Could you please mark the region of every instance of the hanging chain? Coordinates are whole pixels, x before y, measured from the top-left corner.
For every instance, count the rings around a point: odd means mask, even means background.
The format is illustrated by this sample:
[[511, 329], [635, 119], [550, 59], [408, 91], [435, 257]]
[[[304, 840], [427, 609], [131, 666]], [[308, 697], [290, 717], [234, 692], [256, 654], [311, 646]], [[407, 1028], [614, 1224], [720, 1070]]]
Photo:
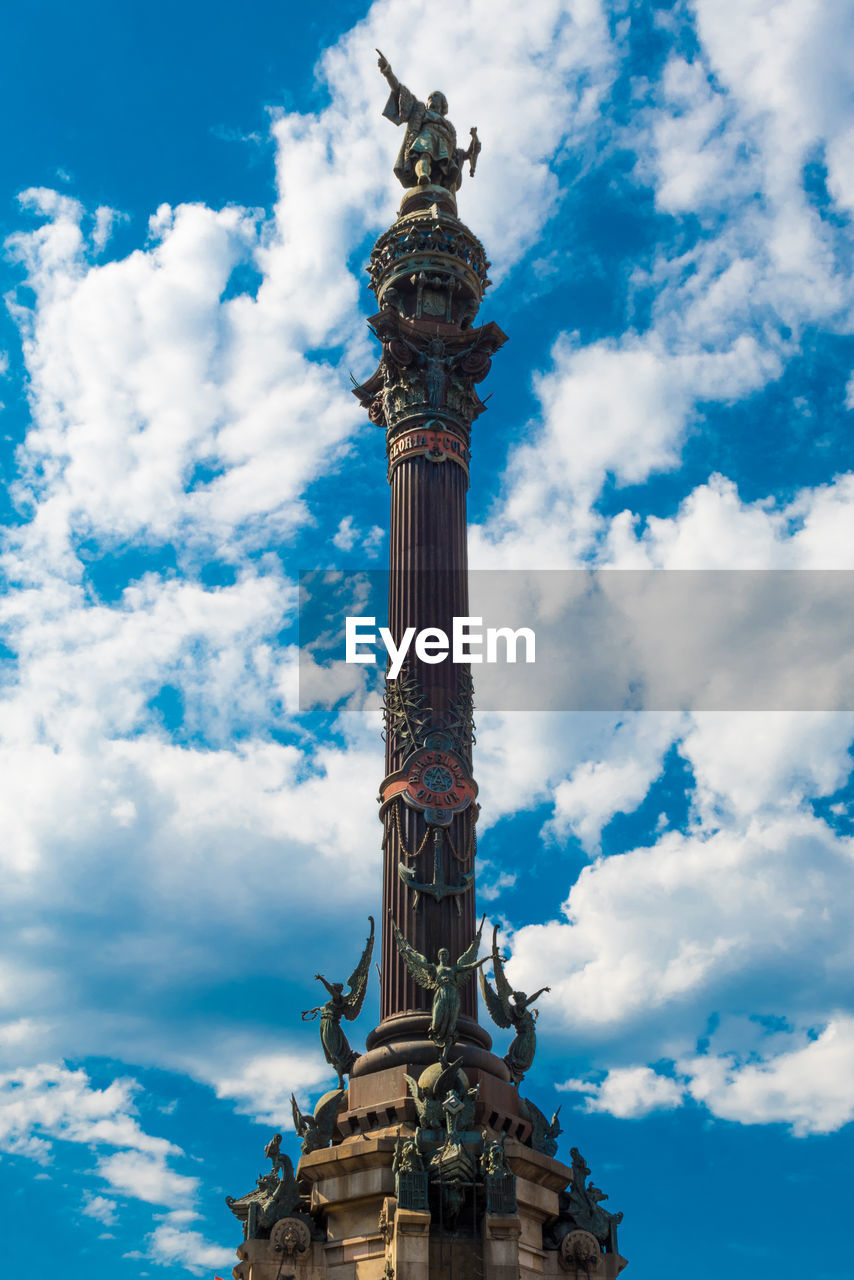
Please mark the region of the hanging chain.
[[469, 810], [469, 827], [467, 843], [467, 847], [463, 855], [459, 853], [454, 843], [450, 833], [450, 827], [447, 828], [446, 833], [447, 841], [450, 848], [451, 852], [457, 861], [463, 864], [467, 864], [473, 859], [476, 854], [476, 844], [475, 821], [474, 814]]
[[[407, 862], [420, 856], [424, 849], [429, 838], [431, 827], [427, 826], [423, 838], [414, 852], [407, 849], [400, 816], [400, 800], [396, 797], [391, 808], [391, 819], [398, 838], [400, 853]], [[476, 855], [477, 839], [474, 813], [470, 811], [468, 821], [469, 823], [465, 851], [461, 854], [458, 850], [451, 835], [450, 827], [444, 829], [444, 834], [453, 857], [463, 865], [469, 864]], [[387, 817], [382, 847], [386, 848], [391, 832], [391, 826]]]
[[[398, 837], [400, 852], [407, 862], [418, 857], [423, 852], [429, 837], [431, 828], [427, 826], [423, 837], [417, 849], [413, 852], [407, 849], [402, 827], [400, 816], [401, 801], [396, 797], [392, 809], [394, 826]], [[385, 838], [383, 844], [387, 843], [389, 829], [387, 825]]]

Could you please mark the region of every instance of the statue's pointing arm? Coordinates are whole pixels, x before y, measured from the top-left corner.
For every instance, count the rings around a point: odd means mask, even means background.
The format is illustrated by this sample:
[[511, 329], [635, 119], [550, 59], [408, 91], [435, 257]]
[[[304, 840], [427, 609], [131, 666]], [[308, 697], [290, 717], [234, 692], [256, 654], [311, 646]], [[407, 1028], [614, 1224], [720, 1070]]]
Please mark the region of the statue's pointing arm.
[[409, 89], [400, 83], [392, 71], [388, 61], [378, 49], [379, 56], [379, 68], [389, 84], [391, 92], [382, 115], [396, 125], [408, 123], [415, 107], [422, 106]]
[[397, 91], [400, 86], [399, 82], [393, 72], [390, 64], [381, 51], [378, 49], [375, 51], [379, 54], [378, 63], [379, 68], [382, 74], [386, 79], [393, 93]]

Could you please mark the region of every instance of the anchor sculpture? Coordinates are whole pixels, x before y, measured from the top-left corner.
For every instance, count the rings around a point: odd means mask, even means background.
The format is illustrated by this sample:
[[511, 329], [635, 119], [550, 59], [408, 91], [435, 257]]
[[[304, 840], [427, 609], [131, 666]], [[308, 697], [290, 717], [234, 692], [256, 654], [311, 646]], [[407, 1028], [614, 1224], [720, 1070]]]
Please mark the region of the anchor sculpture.
[[403, 863], [398, 864], [399, 877], [413, 893], [413, 907], [417, 910], [421, 894], [427, 895], [438, 901], [452, 897], [456, 900], [457, 913], [461, 914], [460, 896], [466, 893], [471, 887], [474, 881], [474, 871], [464, 873], [461, 883], [457, 885], [451, 885], [445, 880], [443, 860], [443, 829], [436, 826], [433, 830], [434, 849], [433, 854], [433, 879], [429, 882], [419, 882], [416, 878], [417, 872]]

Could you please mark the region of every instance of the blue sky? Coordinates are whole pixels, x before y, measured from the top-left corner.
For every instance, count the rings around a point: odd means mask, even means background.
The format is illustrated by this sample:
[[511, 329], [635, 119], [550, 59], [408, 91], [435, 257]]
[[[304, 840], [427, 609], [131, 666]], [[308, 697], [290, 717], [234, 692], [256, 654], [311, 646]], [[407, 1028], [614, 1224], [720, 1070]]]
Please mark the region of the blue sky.
[[[489, 375], [490, 409], [476, 424], [469, 552], [476, 568], [852, 569], [854, 516], [851, 225], [854, 197], [853, 8], [836, 0], [562, 0], [328, 4], [310, 22], [290, 3], [118, 5], [34, 3], [2, 18], [2, 415], [2, 924], [0, 951], [0, 1190], [23, 1226], [51, 1211], [51, 1249], [68, 1277], [227, 1273], [238, 1233], [222, 1199], [252, 1186], [273, 1128], [287, 1128], [290, 1089], [306, 1104], [331, 1084], [314, 1029], [298, 1013], [319, 999], [313, 972], [347, 973], [378, 903], [379, 830], [373, 801], [383, 766], [377, 718], [355, 684], [333, 705], [297, 714], [295, 586], [299, 569], [383, 567], [388, 503], [381, 441], [349, 393], [349, 376], [374, 369], [363, 262], [399, 197], [391, 167], [400, 139], [385, 119], [375, 44], [416, 92], [443, 87], [458, 130], [477, 124], [485, 149], [459, 204], [495, 264], [483, 314], [511, 335]], [[791, 1222], [822, 1222], [815, 1276], [838, 1275], [854, 1115], [852, 716], [840, 713], [516, 714], [481, 717], [476, 765], [481, 788], [480, 905], [502, 928], [517, 986], [551, 985], [528, 1092], [546, 1112], [562, 1104], [564, 1157], [577, 1144], [624, 1220], [620, 1243], [637, 1279], [691, 1277], [803, 1274]], [[11, 1271], [31, 1256], [26, 1228], [6, 1243]], [[356, 1033], [363, 1037], [377, 1015], [373, 991]]]

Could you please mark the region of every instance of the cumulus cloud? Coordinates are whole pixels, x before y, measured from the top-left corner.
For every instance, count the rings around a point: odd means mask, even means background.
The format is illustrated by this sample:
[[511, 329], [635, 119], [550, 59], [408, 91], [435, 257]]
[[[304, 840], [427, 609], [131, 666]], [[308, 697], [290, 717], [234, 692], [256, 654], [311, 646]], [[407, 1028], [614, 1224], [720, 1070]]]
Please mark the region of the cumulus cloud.
[[832, 1132], [854, 1119], [854, 1101], [850, 1085], [854, 1063], [854, 1018], [846, 1014], [834, 1018], [817, 1033], [792, 1033], [788, 1038], [791, 1043], [784, 1050], [759, 1061], [739, 1061], [736, 1055], [706, 1055], [685, 1059], [679, 1067], [689, 1078], [688, 1088], [692, 1097], [706, 1106], [715, 1116], [745, 1124], [782, 1123], [790, 1125], [796, 1136]]
[[187, 1215], [179, 1212], [170, 1215], [155, 1228], [148, 1241], [147, 1256], [154, 1262], [162, 1266], [181, 1266], [195, 1275], [200, 1275], [215, 1269], [225, 1269], [231, 1266], [234, 1259], [234, 1250], [211, 1244], [198, 1230], [186, 1227]]
[[[691, 807], [687, 829], [658, 832], [649, 845], [594, 859], [571, 886], [560, 920], [518, 927], [511, 937], [510, 981], [527, 990], [549, 975], [552, 994], [541, 1010], [541, 1024], [552, 1037], [563, 1030], [574, 1047], [588, 1046], [608, 1068], [600, 1079], [567, 1081], [566, 1088], [585, 1094], [584, 1108], [630, 1118], [691, 1098], [717, 1116], [749, 1123], [777, 1120], [791, 1124], [797, 1134], [830, 1131], [850, 1119], [844, 1082], [850, 1050], [847, 974], [852, 958], [848, 921], [854, 902], [854, 842], [815, 814], [813, 801], [836, 793], [850, 776], [852, 724], [847, 714], [701, 714], [661, 727], [691, 772]], [[612, 811], [646, 794], [646, 778], [624, 799], [623, 742], [618, 731], [604, 751], [556, 786], [551, 838], [571, 830], [592, 842]], [[694, 1051], [714, 1010], [748, 1011], [757, 1021], [725, 1016], [704, 1052]], [[782, 1016], [804, 1030], [783, 1034], [762, 1031], [763, 1018], [775, 1024]], [[665, 1057], [675, 1064], [665, 1076], [651, 1065]], [[607, 803], [596, 792], [600, 778]]]
[[117, 1202], [101, 1195], [91, 1195], [85, 1200], [82, 1211], [85, 1215], [93, 1218], [106, 1226], [111, 1226], [116, 1222], [117, 1214]]
[[854, 1060], [854, 1018], [842, 1013], [816, 1030], [786, 1031], [755, 1036], [749, 1052], [688, 1054], [670, 1067], [675, 1074], [666, 1075], [647, 1066], [612, 1067], [601, 1080], [569, 1079], [557, 1089], [584, 1095], [581, 1109], [589, 1113], [606, 1113], [623, 1119], [636, 1119], [658, 1110], [674, 1110], [690, 1100], [705, 1107], [713, 1116], [745, 1125], [780, 1123], [787, 1125], [795, 1137], [834, 1132], [854, 1119], [850, 1081]]
[[168, 1167], [163, 1156], [157, 1153], [138, 1151], [121, 1151], [102, 1157], [97, 1163], [97, 1171], [116, 1193], [150, 1203], [160, 1205], [178, 1203], [194, 1198], [199, 1186], [199, 1179], [181, 1174]]
[[523, 927], [515, 934], [511, 981], [526, 988], [544, 968], [552, 975], [552, 1008], [574, 1035], [604, 1041], [646, 1025], [652, 1045], [663, 1034], [694, 1038], [717, 1000], [734, 999], [737, 988], [763, 1012], [776, 1012], [783, 976], [787, 1008], [813, 1009], [817, 1002], [840, 999], [840, 974], [851, 953], [845, 920], [852, 903], [852, 841], [835, 835], [822, 822], [803, 812], [747, 821], [742, 831], [729, 828], [698, 833], [666, 832], [654, 846], [616, 855], [583, 870], [564, 905], [565, 920]]
[[[208, 1243], [199, 1231], [186, 1226], [200, 1216], [194, 1207], [201, 1179], [179, 1172], [175, 1165], [184, 1155], [180, 1147], [164, 1138], [147, 1132], [138, 1121], [134, 1099], [141, 1089], [133, 1079], [115, 1079], [103, 1087], [94, 1086], [86, 1072], [60, 1064], [45, 1064], [0, 1075], [0, 1150], [48, 1166], [59, 1156], [58, 1146], [69, 1144], [85, 1149], [78, 1162], [81, 1171], [100, 1178], [112, 1195], [86, 1191], [80, 1212], [107, 1228], [119, 1222], [119, 1205], [116, 1196], [169, 1210], [149, 1236], [146, 1256], [163, 1264], [182, 1264], [195, 1273], [212, 1266], [224, 1267], [231, 1253]], [[100, 1238], [113, 1239], [112, 1233], [103, 1232]]]
[[178, 1150], [170, 1142], [143, 1132], [133, 1114], [133, 1096], [138, 1087], [132, 1080], [115, 1080], [103, 1089], [93, 1088], [85, 1071], [47, 1064], [23, 1070], [4, 1073], [0, 1078], [0, 1140], [6, 1150], [18, 1152], [43, 1161], [49, 1157], [52, 1139], [85, 1144], [105, 1143], [117, 1147], [128, 1147], [152, 1156], [166, 1156]]
[[230, 1064], [230, 1071], [217, 1054], [217, 1072], [212, 1074], [210, 1061], [193, 1063], [194, 1074], [213, 1083], [217, 1096], [235, 1102], [238, 1113], [251, 1116], [256, 1123], [272, 1125], [280, 1129], [293, 1129], [291, 1093], [305, 1106], [310, 1093], [326, 1082], [332, 1082], [334, 1076], [318, 1049], [301, 1053], [258, 1053], [247, 1057], [243, 1052]]
[[[84, 1145], [92, 1149], [115, 1148], [111, 1153], [99, 1155], [95, 1171], [119, 1194], [158, 1204], [168, 1204], [195, 1196], [199, 1179], [177, 1173], [168, 1162], [183, 1152], [169, 1140], [144, 1131], [135, 1115], [134, 1095], [140, 1090], [136, 1081], [118, 1078], [103, 1088], [93, 1087], [87, 1073], [60, 1065], [44, 1064], [0, 1076], [0, 1149], [28, 1157], [44, 1165], [50, 1162], [56, 1142]], [[115, 1202], [101, 1195], [88, 1197], [83, 1212], [108, 1225], [114, 1218]]]
[[596, 850], [604, 826], [619, 812], [631, 813], [637, 808], [662, 770], [664, 758], [674, 739], [679, 717], [654, 715], [629, 716], [616, 726], [606, 759], [585, 760], [555, 786], [553, 793], [553, 816], [544, 831], [559, 840], [571, 832], [576, 835], [589, 853]]
[[753, 502], [743, 501], [734, 482], [715, 474], [686, 497], [673, 517], [649, 516], [642, 522], [625, 511], [612, 521], [604, 541], [604, 554], [609, 565], [624, 567], [681, 569], [754, 568], [828, 570], [850, 570], [854, 565], [850, 537], [854, 507], [854, 475], [838, 475], [833, 482], [798, 491], [793, 497], [769, 497]]
[[683, 1090], [675, 1080], [658, 1074], [648, 1066], [611, 1069], [602, 1081], [598, 1082], [571, 1079], [557, 1086], [558, 1090], [585, 1095], [583, 1109], [589, 1113], [604, 1112], [623, 1119], [638, 1119], [656, 1110], [674, 1110], [683, 1104]]
[[472, 534], [475, 565], [570, 565], [594, 559], [610, 565], [693, 568], [742, 565], [832, 567], [850, 566], [850, 476], [812, 491], [743, 503], [732, 481], [721, 477], [685, 496], [679, 515], [662, 520], [645, 511], [643, 523], [629, 509], [614, 520], [603, 520], [595, 505], [606, 484], [633, 485], [677, 467], [686, 435], [702, 422], [703, 405], [736, 403], [782, 377], [812, 326], [850, 333], [854, 308], [845, 218], [827, 217], [805, 190], [804, 169], [817, 155], [825, 159], [828, 199], [846, 207], [845, 159], [854, 127], [847, 65], [840, 58], [836, 7], [804, 0], [731, 6], [698, 0], [675, 13], [674, 24], [699, 38], [695, 57], [672, 53], [656, 83], [646, 85], [623, 139], [636, 155], [636, 178], [650, 186], [659, 209], [672, 219], [649, 263], [634, 263], [627, 305], [650, 317], [646, 325], [585, 345], [570, 334], [556, 340], [550, 365], [534, 379], [540, 410], [508, 461], [505, 499]]

